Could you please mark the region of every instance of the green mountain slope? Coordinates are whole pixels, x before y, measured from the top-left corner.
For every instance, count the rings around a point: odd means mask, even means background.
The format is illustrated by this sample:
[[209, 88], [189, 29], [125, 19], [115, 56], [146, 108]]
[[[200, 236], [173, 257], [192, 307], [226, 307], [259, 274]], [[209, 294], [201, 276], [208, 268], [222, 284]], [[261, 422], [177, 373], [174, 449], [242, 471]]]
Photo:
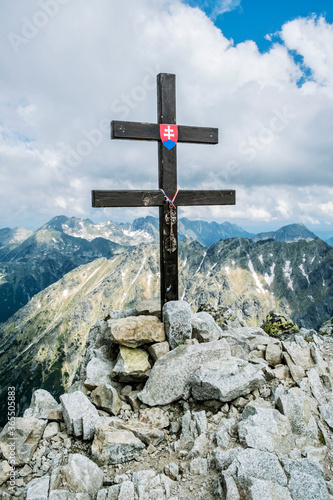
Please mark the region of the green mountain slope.
[[[141, 245], [137, 247], [130, 247], [109, 259], [101, 258], [72, 270], [61, 279], [33, 297], [31, 301], [0, 327], [0, 386], [4, 392], [8, 384], [16, 386], [19, 412], [29, 403], [32, 389], [43, 386], [57, 396], [71, 383], [80, 364], [89, 330], [98, 320], [107, 316], [111, 310], [133, 307], [139, 300], [159, 296], [158, 245]], [[287, 314], [300, 326], [317, 329], [325, 321], [333, 317], [333, 248], [320, 240], [300, 241], [293, 243], [277, 242], [270, 240], [257, 243], [241, 237], [218, 242], [207, 249], [195, 240], [185, 240], [180, 243], [180, 296], [191, 304], [193, 311], [203, 302], [209, 301], [234, 308], [236, 314], [249, 325], [259, 325], [271, 309]]]
[[97, 238], [90, 242], [81, 238], [76, 238], [51, 228], [38, 230], [20, 244], [6, 253], [4, 262], [0, 262], [0, 301], [1, 305], [0, 312], [0, 322], [4, 322], [20, 308], [27, 304], [31, 297], [47, 287], [78, 266], [92, 261], [103, 256], [108, 258], [122, 251], [122, 247], [116, 243], [101, 238]]

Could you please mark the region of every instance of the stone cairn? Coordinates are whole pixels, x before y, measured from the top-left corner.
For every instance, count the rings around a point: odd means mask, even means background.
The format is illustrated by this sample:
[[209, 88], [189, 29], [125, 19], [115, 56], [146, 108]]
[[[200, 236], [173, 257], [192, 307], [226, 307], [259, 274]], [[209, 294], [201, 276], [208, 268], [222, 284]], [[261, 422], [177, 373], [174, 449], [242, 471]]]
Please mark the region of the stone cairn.
[[155, 314], [134, 315], [125, 311], [110, 313], [109, 318], [98, 323], [90, 330], [85, 357], [76, 380], [58, 402], [44, 389], [34, 391], [29, 409], [15, 421], [15, 487], [10, 479], [12, 434], [8, 423], [0, 433], [0, 482], [2, 499], [17, 498], [31, 500], [154, 500], [219, 499], [228, 500], [333, 500], [333, 374], [331, 369], [333, 356], [332, 319], [318, 332], [295, 328], [288, 323], [289, 333], [275, 325], [287, 324], [271, 312], [263, 326], [275, 334], [269, 335], [261, 327], [245, 327], [230, 314], [219, 314], [208, 308], [192, 315], [189, 304], [175, 300], [164, 305], [162, 322]]

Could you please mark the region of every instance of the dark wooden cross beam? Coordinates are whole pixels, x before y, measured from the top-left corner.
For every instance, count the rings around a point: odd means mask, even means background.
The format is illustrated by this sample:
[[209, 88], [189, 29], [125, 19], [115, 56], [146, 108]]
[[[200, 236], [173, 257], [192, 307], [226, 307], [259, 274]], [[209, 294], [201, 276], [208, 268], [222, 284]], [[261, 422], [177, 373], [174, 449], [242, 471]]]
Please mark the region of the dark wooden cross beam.
[[[158, 141], [159, 185], [160, 190], [104, 191], [99, 190], [92, 191], [92, 207], [150, 207], [155, 206], [159, 208], [160, 246], [161, 304], [171, 300], [178, 300], [178, 248], [177, 225], [177, 206], [218, 205], [230, 205], [235, 204], [235, 190], [221, 191], [201, 190], [197, 191], [187, 190], [179, 190], [173, 205], [167, 201], [161, 189], [171, 200], [177, 190], [177, 167], [176, 146], [169, 149], [162, 143], [160, 132], [160, 124], [176, 125], [176, 108], [175, 75], [171, 74], [159, 74], [157, 78], [158, 108], [158, 124], [111, 121], [111, 139]], [[178, 142], [209, 144], [218, 144], [218, 129], [186, 126], [178, 126]]]

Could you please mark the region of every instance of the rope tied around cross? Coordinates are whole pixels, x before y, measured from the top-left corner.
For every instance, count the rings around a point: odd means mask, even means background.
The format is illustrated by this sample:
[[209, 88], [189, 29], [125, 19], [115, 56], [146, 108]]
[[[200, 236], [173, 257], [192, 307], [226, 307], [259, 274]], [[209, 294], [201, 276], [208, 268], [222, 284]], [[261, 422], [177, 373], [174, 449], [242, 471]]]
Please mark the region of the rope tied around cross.
[[171, 205], [172, 207], [176, 208], [174, 201], [178, 193], [180, 188], [177, 189], [172, 199], [167, 196], [165, 192], [161, 187], [160, 190], [163, 194], [165, 198], [165, 201]]

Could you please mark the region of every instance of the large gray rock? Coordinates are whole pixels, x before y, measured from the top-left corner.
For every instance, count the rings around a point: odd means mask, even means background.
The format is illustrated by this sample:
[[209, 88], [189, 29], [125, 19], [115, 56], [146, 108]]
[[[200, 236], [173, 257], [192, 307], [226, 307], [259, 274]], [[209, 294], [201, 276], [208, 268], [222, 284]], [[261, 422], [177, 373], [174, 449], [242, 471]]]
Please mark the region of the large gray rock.
[[181, 344], [187, 339], [190, 339], [192, 335], [191, 318], [191, 310], [189, 304], [184, 301], [170, 301], [163, 305], [162, 313], [166, 337], [172, 350]]
[[287, 352], [283, 352], [284, 361], [285, 361], [289, 369], [290, 374], [294, 381], [297, 383], [299, 382], [305, 377], [306, 373], [302, 366], [298, 365], [295, 364], [291, 357]]
[[288, 487], [293, 500], [329, 500], [330, 498], [325, 482], [323, 478], [323, 474], [319, 466], [315, 463], [307, 459], [291, 460], [293, 459], [283, 459], [282, 464], [288, 477]]
[[39, 419], [56, 420], [62, 420], [62, 407], [54, 398], [49, 392], [43, 389], [39, 389], [33, 392], [31, 401], [30, 406], [24, 413], [24, 417], [34, 417]]
[[323, 418], [330, 428], [333, 430], [333, 401], [328, 402], [330, 403], [326, 403], [318, 407]]
[[272, 341], [267, 344], [267, 347], [265, 353], [265, 358], [269, 365], [274, 367], [275, 366], [281, 363], [282, 357], [282, 350], [281, 343], [278, 341]]
[[165, 339], [164, 325], [156, 316], [134, 316], [132, 317], [108, 320], [108, 325], [110, 337], [113, 342], [131, 348], [135, 348], [145, 344], [151, 344], [157, 342], [163, 342]]
[[325, 387], [332, 392], [333, 390], [333, 374], [329, 364], [323, 358], [317, 345], [313, 344], [310, 347], [311, 355], [315, 363], [315, 367], [318, 372]]
[[229, 472], [233, 474], [239, 484], [245, 484], [248, 479], [251, 478], [259, 479], [269, 481], [274, 481], [282, 486], [287, 486], [287, 477], [278, 459], [275, 454], [254, 449], [246, 449], [237, 454], [230, 467]]
[[118, 500], [118, 498], [120, 491], [120, 484], [116, 484], [114, 485], [109, 487], [107, 491], [107, 495], [105, 499], [101, 498], [102, 499], [97, 498], [97, 500]]
[[327, 403], [328, 398], [324, 387], [321, 380], [318, 372], [316, 368], [311, 368], [307, 373], [307, 377], [309, 381], [311, 389], [311, 391], [313, 395], [320, 405]]
[[122, 429], [131, 431], [138, 438], [147, 445], [151, 444], [155, 446], [159, 444], [164, 440], [165, 436], [164, 432], [148, 423], [144, 423], [137, 420], [131, 419], [126, 421], [119, 419], [113, 421], [111, 425], [118, 429]]
[[193, 397], [198, 400], [203, 400], [216, 399], [225, 402], [231, 401], [254, 390], [259, 388], [265, 384], [265, 378], [260, 365], [256, 365], [237, 358], [230, 358], [232, 359], [220, 360], [204, 365], [197, 369], [190, 379], [190, 383]]
[[54, 469], [52, 473], [51, 484], [51, 490], [60, 490], [65, 489], [72, 493], [81, 493], [89, 495], [91, 499], [94, 498], [102, 487], [104, 478], [104, 475], [100, 468], [91, 460], [85, 456], [80, 454], [70, 454], [68, 460], [68, 464]]
[[209, 313], [203, 311], [193, 315], [191, 320], [192, 330], [192, 337], [197, 339], [200, 343], [205, 342], [218, 341], [222, 334], [222, 329], [216, 324], [213, 318]]
[[[241, 499], [238, 488], [234, 479], [227, 471], [223, 471], [222, 474], [222, 478], [223, 490], [225, 493], [225, 499], [228, 500], [241, 500]], [[221, 498], [223, 498], [222, 495]]]
[[43, 435], [43, 439], [49, 439], [55, 437], [60, 431], [60, 426], [58, 422], [50, 422], [45, 429]]
[[47, 420], [40, 420], [34, 417], [29, 417], [25, 418], [21, 417], [17, 417], [15, 420], [15, 426], [14, 431], [10, 421], [7, 423], [0, 433], [0, 449], [3, 456], [10, 464], [13, 459], [13, 454], [15, 458], [15, 465], [18, 466], [23, 465], [30, 462], [44, 431], [47, 424]]
[[287, 417], [291, 425], [292, 432], [299, 435], [305, 434], [311, 417], [311, 408], [306, 394], [299, 388], [296, 387], [289, 389], [288, 393], [281, 395], [277, 401], [277, 407], [283, 415]]
[[86, 367], [86, 378], [84, 384], [88, 389], [92, 390], [99, 386], [103, 384], [110, 384], [112, 379], [111, 378], [112, 373], [115, 363], [114, 361], [111, 361], [94, 357], [88, 363]]
[[282, 342], [284, 350], [288, 353], [295, 365], [301, 366], [304, 370], [308, 370], [314, 367], [314, 362], [311, 356], [310, 347], [307, 343], [300, 345], [293, 342], [286, 342]]
[[133, 473], [133, 481], [136, 493], [139, 499], [140, 500], [152, 499], [165, 500], [169, 499], [172, 500], [180, 499], [180, 497], [171, 497], [171, 487], [177, 485], [177, 484], [164, 474], [158, 474], [153, 470], [142, 470]]
[[255, 500], [291, 500], [287, 487], [287, 477], [278, 459], [275, 454], [260, 451], [252, 449], [241, 450], [237, 449], [232, 449], [225, 452], [221, 452], [217, 450], [215, 455], [219, 469], [223, 468], [222, 477], [225, 490], [227, 494], [226, 498], [238, 499], [243, 498]]
[[97, 409], [81, 391], [77, 391], [70, 394], [65, 394], [59, 397], [63, 406], [63, 414], [68, 434], [72, 434], [77, 437], [83, 437], [84, 440], [89, 440], [93, 438], [96, 425], [99, 423], [100, 419]]
[[113, 415], [117, 415], [121, 408], [122, 403], [119, 396], [117, 391], [112, 385], [108, 384], [102, 384], [95, 389], [91, 394], [91, 398], [94, 404], [99, 408]]
[[250, 480], [247, 486], [247, 494], [246, 499], [249, 500], [293, 500], [291, 496], [287, 487], [284, 487], [278, 484], [274, 481], [266, 481], [258, 479], [253, 479], [255, 480]]
[[239, 447], [231, 448], [224, 450], [219, 447], [215, 449], [214, 454], [216, 468], [220, 471], [223, 471], [228, 469], [231, 464], [238, 455], [238, 454], [243, 452], [243, 448]]
[[244, 445], [258, 450], [270, 452], [283, 455], [287, 454], [295, 447], [295, 442], [293, 437], [290, 423], [287, 417], [283, 415], [277, 410], [261, 406], [260, 400], [247, 405], [243, 412], [242, 416], [243, 420], [238, 425], [238, 431], [240, 442]]
[[216, 440], [217, 444], [220, 448], [225, 450], [229, 449], [232, 443], [231, 440], [232, 435], [235, 428], [236, 420], [235, 418], [222, 418], [219, 423], [216, 433]]
[[168, 341], [163, 341], [165, 342], [158, 343], [151, 345], [148, 349], [148, 351], [152, 359], [155, 361], [170, 351], [170, 347]]
[[156, 471], [150, 469], [138, 471], [133, 473], [133, 481], [135, 488], [136, 492], [137, 492], [140, 499], [144, 499], [145, 497], [149, 497], [149, 493], [151, 490], [151, 483], [156, 477]]
[[121, 484], [120, 488], [119, 495], [117, 500], [134, 500], [135, 496], [134, 487], [134, 485], [132, 481], [125, 481]]
[[91, 500], [91, 496], [89, 494], [85, 493], [77, 493], [71, 492], [67, 490], [52, 490], [49, 495], [48, 500]]
[[199, 367], [213, 361], [223, 361], [230, 356], [230, 349], [228, 344], [223, 338], [219, 341], [201, 344], [191, 345], [182, 345], [176, 348], [157, 360], [151, 371], [149, 378], [144, 388], [138, 395], [139, 399], [144, 403], [150, 406], [164, 405], [182, 398], [188, 399], [190, 392], [190, 378]]
[[91, 450], [94, 460], [99, 464], [117, 464], [126, 462], [134, 459], [145, 446], [131, 431], [125, 430], [118, 430], [107, 424], [100, 424], [96, 429], [95, 435]]
[[34, 479], [30, 481], [27, 485], [26, 500], [48, 500], [48, 495], [50, 480], [50, 476], [42, 476], [44, 477]]
[[134, 348], [129, 348], [124, 346], [120, 346], [118, 358], [112, 374], [112, 378], [120, 382], [126, 383], [131, 382], [139, 382], [147, 380], [149, 371], [151, 367], [148, 358], [147, 352], [142, 349]]
[[231, 354], [236, 357], [243, 359], [253, 350], [255, 350], [258, 345], [266, 345], [271, 342], [271, 338], [259, 327], [232, 327], [222, 333], [223, 338], [225, 338], [229, 344], [231, 348]]

